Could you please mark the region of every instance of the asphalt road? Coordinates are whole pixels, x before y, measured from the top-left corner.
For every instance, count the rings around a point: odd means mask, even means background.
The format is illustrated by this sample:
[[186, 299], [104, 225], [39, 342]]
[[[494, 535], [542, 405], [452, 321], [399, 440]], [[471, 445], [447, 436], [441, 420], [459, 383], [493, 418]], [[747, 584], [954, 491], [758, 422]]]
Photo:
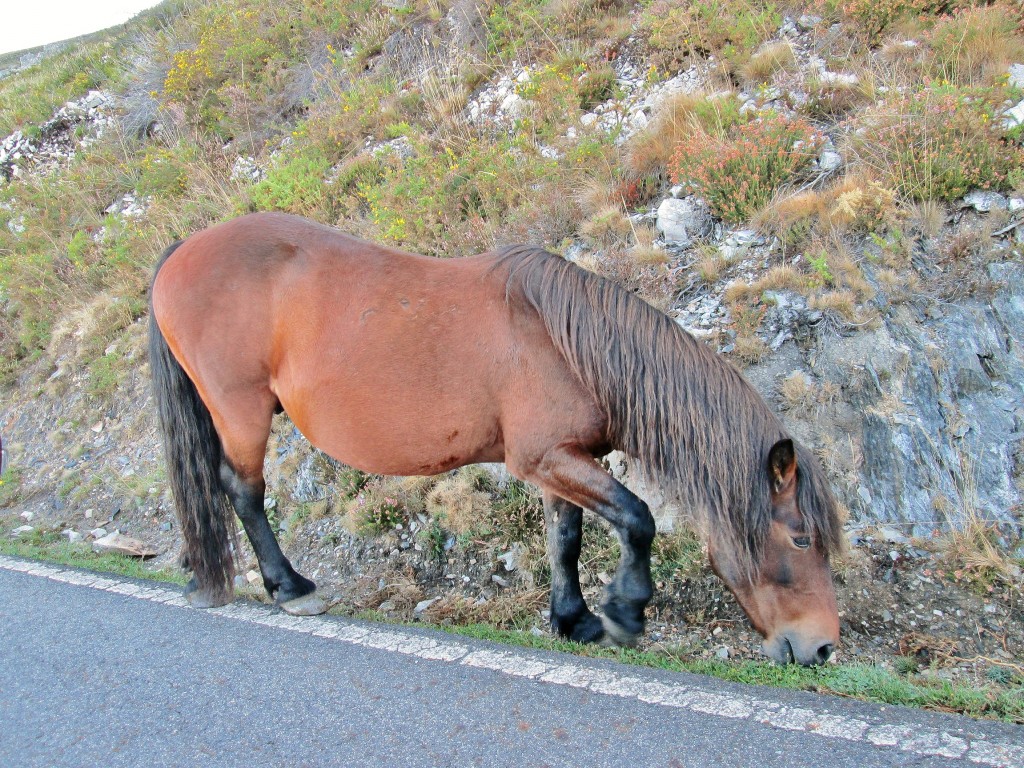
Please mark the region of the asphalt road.
[[559, 766], [812, 767], [833, 766], [1024, 766], [1024, 728], [800, 693], [733, 685], [716, 680], [473, 641], [439, 633], [335, 619], [286, 617], [257, 604], [239, 603], [216, 612], [187, 609], [172, 588], [0, 557], [0, 766], [12, 766]]

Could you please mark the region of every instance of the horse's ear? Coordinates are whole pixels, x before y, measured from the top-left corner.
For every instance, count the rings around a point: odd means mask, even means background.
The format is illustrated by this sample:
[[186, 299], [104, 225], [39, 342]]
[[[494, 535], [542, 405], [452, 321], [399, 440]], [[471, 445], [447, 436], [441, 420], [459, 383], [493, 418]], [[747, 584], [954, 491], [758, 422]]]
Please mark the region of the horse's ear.
[[790, 489], [795, 482], [797, 465], [795, 449], [793, 441], [787, 438], [776, 442], [769, 451], [768, 464], [773, 491], [777, 494], [782, 493]]

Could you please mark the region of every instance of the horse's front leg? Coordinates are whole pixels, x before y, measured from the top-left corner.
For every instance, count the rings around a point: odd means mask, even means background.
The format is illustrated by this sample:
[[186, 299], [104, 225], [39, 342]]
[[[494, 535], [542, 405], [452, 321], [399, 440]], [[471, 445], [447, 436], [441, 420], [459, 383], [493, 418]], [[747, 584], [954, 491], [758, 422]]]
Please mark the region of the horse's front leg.
[[577, 506], [589, 509], [608, 521], [618, 533], [621, 547], [620, 563], [612, 582], [608, 585], [602, 606], [604, 613], [604, 627], [611, 639], [622, 645], [633, 645], [644, 630], [644, 610], [654, 591], [650, 573], [650, 553], [655, 530], [654, 520], [646, 504], [601, 468], [590, 454], [576, 446], [561, 446], [548, 452], [536, 466], [530, 479], [540, 485], [547, 494], [552, 494]]
[[588, 609], [581, 591], [578, 564], [581, 546], [583, 510], [579, 506], [545, 491], [543, 496], [547, 536], [547, 549], [552, 572], [550, 604], [552, 629], [561, 637], [578, 642], [597, 642], [602, 639], [605, 633], [601, 620]]

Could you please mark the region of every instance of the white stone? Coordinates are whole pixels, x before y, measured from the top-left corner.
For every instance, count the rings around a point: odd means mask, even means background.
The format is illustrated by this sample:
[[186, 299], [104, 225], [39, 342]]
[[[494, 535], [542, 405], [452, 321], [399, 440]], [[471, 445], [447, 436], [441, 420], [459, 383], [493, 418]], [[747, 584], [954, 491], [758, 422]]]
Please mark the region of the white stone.
[[1008, 201], [1008, 209], [1010, 213], [1016, 213], [1024, 209], [1024, 198], [1016, 197], [1011, 197]]
[[819, 77], [821, 84], [836, 85], [856, 85], [859, 81], [858, 76], [854, 74], [825, 71]]
[[1006, 130], [1010, 130], [1024, 123], [1024, 99], [1004, 113], [1003, 125]]
[[712, 223], [710, 215], [706, 208], [692, 197], [682, 199], [666, 198], [660, 205], [657, 212], [656, 227], [663, 235], [666, 242], [688, 245], [696, 238], [704, 237], [711, 233]]
[[1017, 63], [1010, 66], [1008, 70], [1009, 78], [1008, 83], [1011, 87], [1020, 88], [1024, 88], [1024, 64]]
[[833, 172], [841, 168], [843, 161], [841, 154], [833, 150], [824, 150], [821, 154], [818, 160], [818, 167], [824, 172]]
[[155, 556], [157, 552], [152, 548], [137, 540], [122, 534], [118, 531], [114, 532], [102, 537], [97, 537], [92, 546], [94, 551], [115, 553], [138, 558], [147, 558]]
[[75, 543], [82, 540], [83, 537], [81, 533], [70, 529], [63, 531], [63, 533], [68, 539], [70, 543]]
[[995, 192], [984, 190], [973, 190], [964, 196], [964, 204], [980, 212], [988, 212], [994, 209], [1004, 209], [1008, 208], [1008, 203], [1006, 198], [1002, 195]]
[[11, 535], [14, 536], [21, 536], [22, 534], [29, 533], [35, 530], [33, 526], [27, 525], [22, 525], [12, 530]]
[[513, 117], [517, 116], [520, 114], [524, 100], [519, 96], [513, 93], [505, 97], [500, 106], [500, 110]]

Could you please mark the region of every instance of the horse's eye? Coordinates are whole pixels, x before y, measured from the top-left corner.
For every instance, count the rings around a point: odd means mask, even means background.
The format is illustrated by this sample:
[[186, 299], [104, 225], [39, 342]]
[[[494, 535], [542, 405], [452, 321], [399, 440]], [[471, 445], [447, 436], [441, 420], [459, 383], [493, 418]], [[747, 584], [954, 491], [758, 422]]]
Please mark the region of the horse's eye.
[[810, 547], [811, 542], [811, 538], [808, 536], [802, 536], [798, 537], [794, 537], [793, 542], [795, 546], [801, 549], [806, 549]]

